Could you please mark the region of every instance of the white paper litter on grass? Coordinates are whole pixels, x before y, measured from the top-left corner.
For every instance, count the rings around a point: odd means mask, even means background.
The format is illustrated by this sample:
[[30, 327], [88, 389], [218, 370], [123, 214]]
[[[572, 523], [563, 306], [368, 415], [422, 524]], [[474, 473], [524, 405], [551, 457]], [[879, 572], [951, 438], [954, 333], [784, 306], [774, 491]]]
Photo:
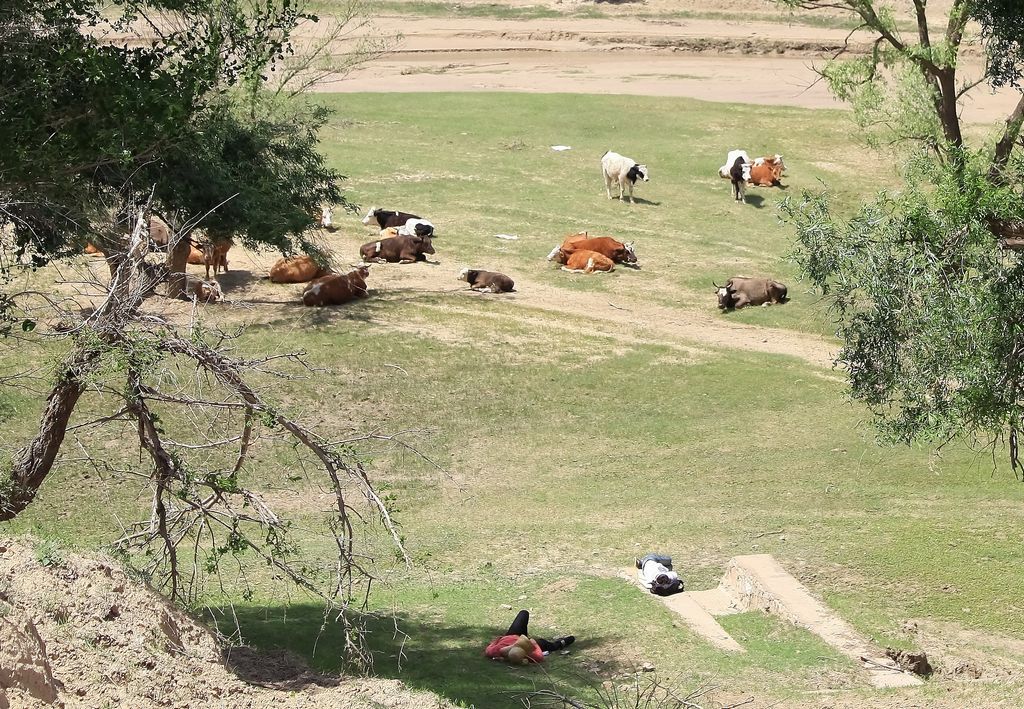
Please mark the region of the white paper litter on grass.
[[519, 237], [517, 235], [505, 234], [496, 234], [495, 237], [496, 238], [508, 240], [518, 240]]
[[554, 145], [550, 148], [555, 151], [562, 151], [571, 150], [571, 146], [561, 145]]

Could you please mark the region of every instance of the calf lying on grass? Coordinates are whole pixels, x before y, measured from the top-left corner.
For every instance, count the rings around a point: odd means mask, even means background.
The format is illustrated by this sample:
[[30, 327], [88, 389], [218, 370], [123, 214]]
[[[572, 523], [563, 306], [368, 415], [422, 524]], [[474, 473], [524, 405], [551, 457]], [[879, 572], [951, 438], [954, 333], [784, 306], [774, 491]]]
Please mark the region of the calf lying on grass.
[[718, 298], [718, 308], [724, 310], [739, 309], [749, 305], [760, 305], [765, 306], [775, 303], [785, 303], [788, 299], [787, 295], [788, 289], [784, 284], [770, 279], [764, 278], [733, 277], [723, 286], [719, 286], [713, 282]]
[[302, 296], [303, 304], [307, 306], [315, 306], [340, 305], [358, 298], [363, 298], [367, 297], [366, 279], [369, 273], [369, 265], [362, 265], [345, 274], [333, 274], [321, 277], [311, 282], [304, 290]]
[[278, 284], [307, 282], [330, 274], [331, 270], [319, 264], [306, 254], [293, 257], [279, 259], [271, 268], [269, 272], [270, 281]]
[[586, 231], [566, 236], [561, 245], [553, 249], [548, 256], [549, 261], [555, 259], [559, 250], [569, 253], [578, 250], [594, 251], [606, 256], [616, 263], [639, 268], [633, 242], [625, 243], [611, 237], [590, 237]]
[[223, 295], [220, 286], [216, 280], [204, 280], [190, 276], [186, 276], [185, 292], [187, 298], [193, 298], [200, 302], [213, 303], [223, 301]]
[[559, 249], [558, 253], [551, 259], [562, 265], [562, 269], [571, 272], [591, 274], [602, 271], [609, 272], [615, 269], [615, 261], [600, 253], [583, 249], [567, 252], [563, 249]]
[[470, 288], [476, 291], [497, 293], [514, 291], [514, 281], [509, 277], [501, 273], [480, 270], [476, 270], [465, 268], [460, 273], [458, 278], [468, 283]]

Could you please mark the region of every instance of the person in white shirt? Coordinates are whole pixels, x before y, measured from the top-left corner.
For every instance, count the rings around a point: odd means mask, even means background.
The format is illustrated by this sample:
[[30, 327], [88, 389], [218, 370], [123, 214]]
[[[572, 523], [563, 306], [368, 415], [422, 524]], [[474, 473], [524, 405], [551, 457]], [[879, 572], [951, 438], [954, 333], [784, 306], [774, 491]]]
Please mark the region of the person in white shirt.
[[649, 554], [635, 560], [635, 564], [638, 571], [638, 576], [643, 586], [656, 595], [669, 595], [683, 591], [684, 583], [672, 569], [672, 560], [670, 556], [655, 554]]

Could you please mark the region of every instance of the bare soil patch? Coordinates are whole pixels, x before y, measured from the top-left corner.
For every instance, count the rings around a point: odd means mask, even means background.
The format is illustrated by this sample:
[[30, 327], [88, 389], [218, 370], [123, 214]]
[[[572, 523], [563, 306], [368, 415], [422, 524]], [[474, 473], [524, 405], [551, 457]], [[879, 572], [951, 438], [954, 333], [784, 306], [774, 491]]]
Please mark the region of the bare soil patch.
[[277, 707], [288, 709], [322, 707], [442, 709], [453, 705], [429, 693], [411, 690], [394, 680], [348, 680], [315, 673], [290, 653], [261, 654], [249, 648], [224, 648], [211, 631], [127, 574], [114, 559], [67, 554], [42, 564], [28, 545], [11, 539], [0, 540], [0, 708], [124, 706], [134, 709], [204, 707], [231, 709]]
[[[798, 15], [781, 11], [776, 3], [741, 0], [710, 0], [685, 5], [685, 17], [672, 17], [681, 10], [678, 3], [655, 0], [641, 3], [602, 3], [596, 6], [611, 18], [591, 19], [570, 16], [530, 20], [477, 17], [419, 17], [407, 14], [378, 14], [364, 31], [401, 37], [389, 55], [359, 69], [344, 80], [327, 80], [319, 90], [337, 92], [507, 91], [541, 93], [598, 93], [688, 97], [711, 101], [821, 108], [840, 108], [814, 70], [846, 45], [852, 54], [870, 51], [871, 36], [821, 24], [821, 13]], [[989, 122], [1005, 118], [1018, 100], [1015, 92], [979, 90], [965, 106], [965, 119], [970, 122]], [[984, 66], [977, 46], [967, 46], [961, 68], [964, 78], [977, 76]], [[587, 3], [563, 4], [553, 1], [544, 3], [522, 2], [512, 6], [543, 6], [562, 11], [594, 5]], [[927, 11], [937, 20], [948, 3], [939, 3]], [[313, 40], [318, 30], [311, 26], [306, 39]]]

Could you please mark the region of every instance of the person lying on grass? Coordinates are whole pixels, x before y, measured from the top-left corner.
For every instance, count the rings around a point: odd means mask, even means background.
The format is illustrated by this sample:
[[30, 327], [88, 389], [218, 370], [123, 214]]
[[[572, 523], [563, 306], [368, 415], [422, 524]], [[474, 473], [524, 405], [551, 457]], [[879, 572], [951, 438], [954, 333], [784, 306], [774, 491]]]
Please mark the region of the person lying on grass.
[[527, 610], [521, 610], [505, 634], [498, 637], [489, 644], [485, 650], [485, 657], [496, 660], [503, 660], [513, 664], [540, 663], [551, 651], [560, 650], [570, 645], [575, 641], [575, 637], [571, 635], [551, 640], [540, 638], [533, 639], [528, 636], [529, 614]]
[[672, 560], [670, 556], [654, 554], [649, 554], [635, 560], [635, 564], [638, 571], [638, 576], [643, 586], [654, 594], [665, 596], [683, 591], [683, 582], [672, 569]]

